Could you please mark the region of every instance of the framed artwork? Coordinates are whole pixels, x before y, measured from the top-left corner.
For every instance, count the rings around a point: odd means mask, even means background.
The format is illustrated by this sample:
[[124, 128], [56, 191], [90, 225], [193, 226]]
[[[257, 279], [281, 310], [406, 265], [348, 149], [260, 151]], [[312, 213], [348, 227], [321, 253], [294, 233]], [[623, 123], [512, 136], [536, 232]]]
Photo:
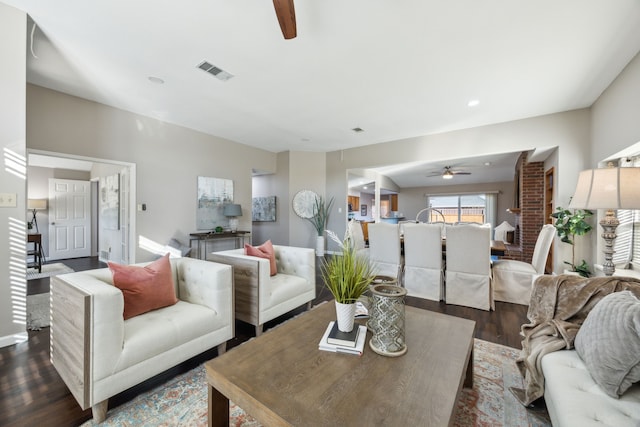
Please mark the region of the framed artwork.
[[366, 204], [362, 204], [360, 207], [360, 216], [367, 216], [367, 206]]
[[264, 197], [254, 197], [252, 200], [252, 221], [262, 222], [275, 221], [276, 219], [276, 196], [268, 196]]
[[198, 176], [197, 181], [197, 195], [196, 228], [199, 230], [212, 230], [219, 226], [227, 228], [229, 224], [229, 219], [223, 215], [223, 206], [224, 204], [233, 202], [233, 180]]
[[103, 229], [114, 230], [120, 230], [119, 213], [120, 213], [119, 204], [119, 188], [120, 174], [115, 174], [109, 176], [101, 177], [99, 181], [100, 190], [99, 211], [99, 221]]

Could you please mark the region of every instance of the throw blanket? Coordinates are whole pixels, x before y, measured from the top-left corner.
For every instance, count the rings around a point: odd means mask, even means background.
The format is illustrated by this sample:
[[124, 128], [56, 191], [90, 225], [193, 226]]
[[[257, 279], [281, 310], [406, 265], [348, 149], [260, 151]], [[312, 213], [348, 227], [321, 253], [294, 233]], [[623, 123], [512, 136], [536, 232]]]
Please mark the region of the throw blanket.
[[605, 296], [611, 293], [628, 289], [640, 298], [640, 280], [626, 277], [607, 277], [587, 278], [571, 275], [562, 275], [558, 276], [541, 276], [534, 283], [527, 316], [530, 322], [521, 326], [521, 333], [523, 337], [521, 353], [516, 363], [524, 379], [524, 389], [510, 389], [523, 405], [527, 406], [544, 395], [544, 378], [541, 366], [542, 356], [561, 349], [572, 349], [577, 332], [592, 308]]

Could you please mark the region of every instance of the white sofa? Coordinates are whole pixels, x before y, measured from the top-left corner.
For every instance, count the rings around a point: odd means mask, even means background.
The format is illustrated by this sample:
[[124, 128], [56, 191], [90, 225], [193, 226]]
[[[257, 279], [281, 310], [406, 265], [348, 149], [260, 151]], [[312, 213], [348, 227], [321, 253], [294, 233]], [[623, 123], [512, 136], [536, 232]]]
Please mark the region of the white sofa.
[[232, 265], [234, 269], [235, 295], [235, 318], [255, 326], [257, 336], [261, 335], [264, 323], [305, 304], [310, 308], [312, 300], [316, 297], [315, 254], [314, 249], [287, 246], [273, 245], [277, 267], [277, 274], [270, 277], [270, 263], [269, 259], [245, 255], [243, 249], [238, 249], [216, 252], [207, 254], [207, 260]]
[[139, 315], [124, 321], [123, 316], [124, 301], [122, 292], [113, 285], [111, 271], [106, 268], [60, 275], [51, 278], [51, 316], [50, 341], [52, 363], [82, 408], [92, 407], [94, 419], [98, 423], [105, 419], [109, 398], [186, 360], [216, 346], [219, 354], [226, 350], [226, 341], [234, 337], [234, 300], [232, 268], [226, 265], [188, 258], [171, 259], [171, 267], [178, 300], [176, 304]]
[[636, 383], [630, 388], [618, 399], [613, 398], [605, 394], [592, 378], [583, 362], [575, 350], [562, 350], [546, 354], [542, 359], [541, 365], [545, 380], [545, 390], [544, 395], [547, 408], [554, 427], [640, 427], [640, 383]]

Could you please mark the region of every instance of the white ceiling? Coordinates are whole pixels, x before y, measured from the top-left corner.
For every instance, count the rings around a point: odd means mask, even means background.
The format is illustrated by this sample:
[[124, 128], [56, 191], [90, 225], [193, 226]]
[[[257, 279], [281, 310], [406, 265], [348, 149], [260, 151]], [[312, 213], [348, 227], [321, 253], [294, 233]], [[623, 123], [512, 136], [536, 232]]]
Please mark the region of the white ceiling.
[[[298, 38], [284, 41], [270, 0], [184, 0], [179, 2], [96, 0], [0, 0], [28, 12], [37, 25], [34, 32], [33, 53], [28, 52], [27, 77], [29, 82], [274, 152], [289, 150], [328, 151], [506, 121], [590, 106], [640, 49], [640, 0], [547, 0], [525, 1], [503, 0], [321, 0], [295, 0]], [[236, 76], [224, 83], [195, 67], [204, 59]], [[149, 75], [163, 79], [165, 84], [150, 83]], [[470, 109], [466, 102], [478, 98], [481, 104]], [[359, 126], [364, 132], [351, 131]]]
[[[436, 162], [422, 161], [361, 170], [350, 170], [348, 184], [350, 190], [369, 193], [375, 193], [375, 181], [371, 172], [383, 175], [389, 178], [401, 188], [460, 185], [479, 183], [504, 182], [513, 181], [515, 176], [515, 168], [520, 152], [512, 152], [493, 155], [481, 156]], [[445, 166], [451, 166], [453, 171], [469, 172], [469, 175], [456, 175], [451, 179], [442, 179], [442, 173]], [[381, 194], [389, 193], [388, 189], [381, 189]]]

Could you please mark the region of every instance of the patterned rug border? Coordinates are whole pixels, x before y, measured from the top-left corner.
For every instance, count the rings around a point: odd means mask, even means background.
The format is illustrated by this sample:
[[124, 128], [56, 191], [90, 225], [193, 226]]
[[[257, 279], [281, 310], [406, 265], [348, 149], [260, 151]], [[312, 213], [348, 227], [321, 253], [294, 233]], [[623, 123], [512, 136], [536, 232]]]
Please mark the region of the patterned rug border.
[[27, 268], [26, 274], [27, 280], [49, 277], [60, 274], [64, 274], [74, 272], [72, 268], [62, 263], [54, 263], [50, 264], [42, 264], [42, 272], [38, 272], [36, 268]]
[[[457, 427], [513, 426], [546, 427], [551, 426], [546, 409], [529, 410], [518, 403], [508, 389], [510, 385], [522, 386], [522, 379], [515, 365], [515, 357], [520, 353], [518, 349], [474, 338], [474, 389], [463, 389], [457, 404], [458, 408], [453, 425]], [[110, 410], [105, 421], [101, 426], [147, 427], [158, 426], [175, 426], [198, 427], [207, 425], [207, 391], [206, 372], [202, 364], [190, 371], [179, 375], [167, 382], [137, 396], [130, 401]], [[230, 425], [237, 427], [261, 427], [259, 423], [230, 401]], [[83, 427], [96, 426], [91, 420], [81, 425]]]

